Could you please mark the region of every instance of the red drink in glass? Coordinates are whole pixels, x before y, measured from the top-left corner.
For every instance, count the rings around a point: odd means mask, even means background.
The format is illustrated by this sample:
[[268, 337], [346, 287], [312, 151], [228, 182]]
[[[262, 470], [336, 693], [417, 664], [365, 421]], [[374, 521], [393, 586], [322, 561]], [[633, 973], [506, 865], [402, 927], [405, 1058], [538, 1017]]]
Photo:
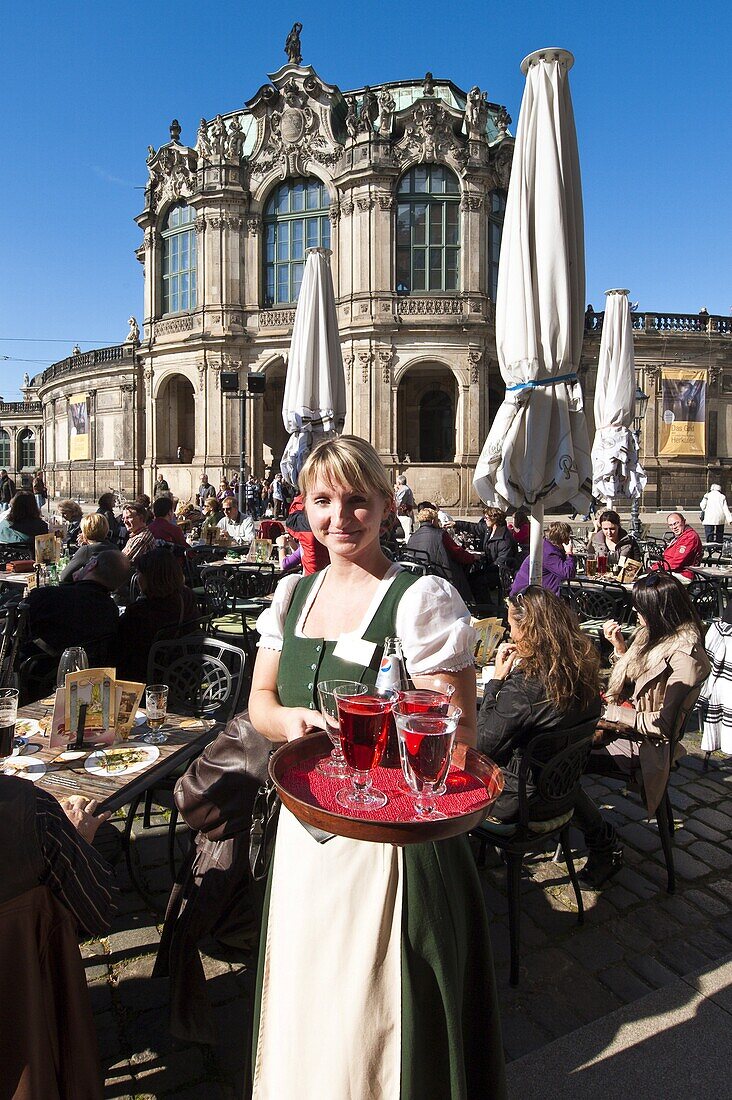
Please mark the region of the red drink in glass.
[[413, 731], [404, 735], [405, 753], [408, 765], [415, 776], [420, 787], [426, 782], [437, 786], [444, 781], [449, 765], [455, 730], [445, 729], [445, 723], [434, 722], [427, 716], [424, 721], [413, 723]]
[[351, 777], [352, 787], [343, 789], [336, 794], [336, 801], [347, 809], [360, 806], [376, 808], [386, 805], [387, 799], [383, 792], [371, 788], [370, 770], [379, 764], [387, 743], [391, 710], [397, 698], [396, 690], [371, 688], [366, 694], [354, 695], [336, 690], [341, 745], [345, 759], [353, 770]]
[[386, 744], [391, 714], [389, 710], [385, 710], [383, 700], [366, 695], [347, 699], [339, 698], [339, 709], [340, 733], [342, 750], [348, 764], [357, 771], [368, 771], [379, 764]]
[[605, 575], [607, 571], [607, 566], [608, 562], [607, 555], [597, 554], [597, 570], [599, 575]]

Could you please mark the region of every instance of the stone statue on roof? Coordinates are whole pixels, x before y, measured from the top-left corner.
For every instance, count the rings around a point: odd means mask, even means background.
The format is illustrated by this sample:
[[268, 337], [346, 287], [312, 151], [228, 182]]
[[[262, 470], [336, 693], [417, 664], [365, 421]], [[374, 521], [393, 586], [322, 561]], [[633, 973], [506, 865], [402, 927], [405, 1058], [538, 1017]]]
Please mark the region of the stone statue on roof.
[[432, 96], [435, 94], [433, 73], [431, 71], [427, 71], [424, 78], [423, 87], [423, 96]]
[[136, 346], [140, 344], [140, 329], [135, 317], [131, 316], [128, 320], [129, 330], [124, 343], [130, 343]]
[[379, 133], [383, 136], [391, 135], [393, 120], [393, 115], [396, 105], [395, 100], [388, 88], [383, 88], [379, 95], [379, 112], [378, 123]]
[[287, 37], [284, 48], [290, 63], [297, 65], [301, 65], [302, 61], [300, 34], [303, 26], [301, 22], [295, 22], [290, 32]]
[[487, 115], [487, 107], [485, 95], [476, 84], [468, 93], [466, 98], [465, 119], [465, 129], [469, 137], [478, 138], [484, 134]]

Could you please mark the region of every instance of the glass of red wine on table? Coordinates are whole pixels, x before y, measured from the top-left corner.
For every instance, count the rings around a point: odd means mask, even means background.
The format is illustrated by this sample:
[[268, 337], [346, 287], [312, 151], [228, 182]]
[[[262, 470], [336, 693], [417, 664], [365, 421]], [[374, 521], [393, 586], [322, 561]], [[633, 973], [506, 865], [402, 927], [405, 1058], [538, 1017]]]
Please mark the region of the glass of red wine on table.
[[462, 713], [461, 709], [449, 704], [442, 713], [428, 712], [410, 712], [405, 710], [401, 701], [393, 707], [393, 715], [396, 723], [403, 767], [411, 787], [418, 793], [415, 803], [415, 820], [429, 819], [433, 820], [445, 817], [437, 808], [436, 795], [439, 787], [443, 784], [448, 772], [457, 728]]
[[318, 687], [320, 710], [325, 720], [328, 734], [333, 746], [331, 754], [319, 763], [317, 771], [330, 778], [345, 778], [351, 773], [342, 751], [340, 733], [338, 707], [335, 692], [351, 697], [365, 694], [368, 690], [367, 686], [359, 682], [339, 680], [328, 680], [320, 683]]
[[376, 809], [385, 806], [388, 800], [384, 793], [373, 788], [370, 772], [380, 763], [388, 738], [391, 711], [398, 698], [398, 693], [391, 689], [368, 688], [365, 692], [354, 693], [337, 689], [333, 692], [337, 702], [341, 745], [346, 762], [351, 770], [351, 786], [338, 790], [335, 800], [346, 809], [361, 807]]

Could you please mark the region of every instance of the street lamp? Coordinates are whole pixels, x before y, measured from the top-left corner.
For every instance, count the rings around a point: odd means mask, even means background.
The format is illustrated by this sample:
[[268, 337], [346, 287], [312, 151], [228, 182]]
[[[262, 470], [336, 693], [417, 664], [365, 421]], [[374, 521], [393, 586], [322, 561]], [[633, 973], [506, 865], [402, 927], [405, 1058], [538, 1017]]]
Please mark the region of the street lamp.
[[[649, 400], [649, 396], [637, 384], [634, 399], [634, 406], [633, 429], [638, 456], [640, 456], [640, 441], [642, 425], [645, 417]], [[632, 534], [637, 538], [641, 533], [641, 526], [639, 517], [640, 503], [640, 493], [632, 499], [631, 510], [631, 524]]]
[[221, 387], [225, 397], [239, 400], [240, 411], [240, 464], [238, 494], [238, 503], [239, 511], [243, 513], [245, 509], [245, 490], [246, 468], [245, 437], [246, 400], [253, 399], [263, 396], [266, 386], [266, 380], [264, 374], [248, 373], [246, 380], [246, 390], [240, 389], [239, 375], [238, 371], [221, 372]]

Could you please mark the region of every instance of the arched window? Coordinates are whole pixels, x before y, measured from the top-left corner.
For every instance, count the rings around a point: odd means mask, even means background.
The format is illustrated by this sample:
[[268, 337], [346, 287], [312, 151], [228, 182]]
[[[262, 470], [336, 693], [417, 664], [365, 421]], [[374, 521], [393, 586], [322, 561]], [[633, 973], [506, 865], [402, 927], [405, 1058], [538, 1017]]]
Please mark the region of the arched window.
[[489, 196], [489, 207], [487, 232], [488, 240], [487, 275], [487, 293], [494, 303], [496, 299], [500, 250], [506, 206], [506, 195], [500, 191], [492, 191]]
[[36, 453], [35, 434], [29, 429], [24, 429], [18, 436], [17, 440], [18, 456], [18, 468], [23, 469], [35, 467], [36, 463]]
[[0, 429], [0, 467], [5, 468], [11, 466], [11, 446], [9, 433], [4, 429]]
[[458, 268], [460, 245], [459, 202], [459, 184], [455, 175], [445, 167], [427, 164], [413, 168], [402, 177], [398, 190], [397, 225], [396, 290], [403, 293], [426, 291], [455, 291], [459, 289]]
[[304, 268], [305, 250], [312, 247], [330, 248], [329, 198], [326, 186], [315, 178], [287, 180], [275, 188], [266, 205], [264, 215], [264, 302], [265, 306], [292, 304], [297, 301]]
[[196, 305], [196, 248], [195, 231], [192, 224], [195, 218], [195, 210], [183, 202], [171, 207], [165, 221], [162, 232], [162, 302], [164, 314], [181, 312], [193, 309]]

